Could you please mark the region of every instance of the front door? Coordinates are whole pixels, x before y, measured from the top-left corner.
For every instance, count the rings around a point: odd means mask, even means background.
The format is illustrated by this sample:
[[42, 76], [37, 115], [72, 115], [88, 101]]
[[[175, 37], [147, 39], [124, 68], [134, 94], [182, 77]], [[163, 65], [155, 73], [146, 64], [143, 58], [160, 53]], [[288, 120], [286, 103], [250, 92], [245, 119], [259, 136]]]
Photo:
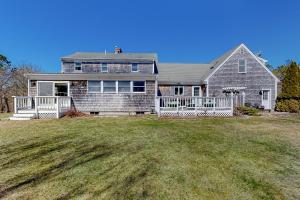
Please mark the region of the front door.
[[270, 90], [263, 90], [262, 93], [262, 106], [264, 106], [264, 109], [271, 109], [271, 94]]

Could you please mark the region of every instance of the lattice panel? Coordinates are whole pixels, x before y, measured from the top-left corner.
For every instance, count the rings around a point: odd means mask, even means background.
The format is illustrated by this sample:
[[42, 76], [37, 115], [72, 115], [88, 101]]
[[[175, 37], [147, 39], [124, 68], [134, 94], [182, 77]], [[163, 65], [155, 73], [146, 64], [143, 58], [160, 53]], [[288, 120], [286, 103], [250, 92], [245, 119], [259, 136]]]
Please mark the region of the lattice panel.
[[38, 115], [40, 119], [51, 119], [56, 118], [56, 113], [39, 113], [39, 115]]
[[219, 111], [215, 112], [211, 111], [204, 111], [200, 112], [190, 111], [181, 111], [177, 112], [171, 111], [161, 111], [160, 114], [160, 116], [165, 117], [197, 117], [206, 116], [215, 117], [213, 116], [222, 117], [227, 117], [232, 116], [232, 113], [229, 111]]

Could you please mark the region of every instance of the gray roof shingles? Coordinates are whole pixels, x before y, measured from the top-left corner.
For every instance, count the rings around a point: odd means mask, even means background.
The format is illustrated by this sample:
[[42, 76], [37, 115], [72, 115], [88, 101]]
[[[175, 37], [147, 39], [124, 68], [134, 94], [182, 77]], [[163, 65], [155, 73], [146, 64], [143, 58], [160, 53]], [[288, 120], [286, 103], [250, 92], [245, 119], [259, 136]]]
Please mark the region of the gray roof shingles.
[[157, 54], [155, 53], [121, 53], [117, 54], [113, 53], [106, 53], [86, 52], [76, 52], [76, 53], [66, 56], [62, 57], [61, 59], [66, 61], [71, 60], [112, 60], [119, 60], [123, 61], [127, 60], [134, 61], [134, 60], [139, 61], [151, 61], [149, 62], [157, 61]]

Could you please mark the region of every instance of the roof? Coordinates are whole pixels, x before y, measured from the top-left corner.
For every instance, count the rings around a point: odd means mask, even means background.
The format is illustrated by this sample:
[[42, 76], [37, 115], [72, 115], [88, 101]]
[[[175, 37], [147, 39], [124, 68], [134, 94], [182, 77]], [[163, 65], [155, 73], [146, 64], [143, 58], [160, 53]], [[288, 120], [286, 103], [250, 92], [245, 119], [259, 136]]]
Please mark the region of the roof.
[[204, 77], [210, 69], [212, 65], [210, 64], [194, 64], [172, 63], [160, 63], [158, 67], [158, 80], [160, 84], [201, 84], [204, 79]]
[[31, 80], [50, 81], [59, 81], [80, 80], [154, 80], [156, 79], [156, 75], [149, 75], [141, 73], [130, 73], [132, 74], [124, 73], [111, 74], [103, 73], [40, 73], [38, 74], [26, 74], [25, 76]]
[[221, 64], [238, 48], [242, 45], [240, 45], [228, 51], [224, 54], [211, 62], [212, 63], [206, 64], [196, 64], [174, 63], [160, 63], [158, 67], [159, 74], [158, 79], [161, 84], [203, 84], [206, 78]]
[[82, 60], [107, 60], [107, 61], [111, 60], [130, 61], [146, 61], [150, 62], [157, 61], [157, 54], [155, 53], [117, 53], [119, 54], [111, 53], [91, 52], [76, 52], [76, 53], [66, 56], [62, 57], [61, 59], [65, 61], [72, 60], [77, 60], [75, 59]]

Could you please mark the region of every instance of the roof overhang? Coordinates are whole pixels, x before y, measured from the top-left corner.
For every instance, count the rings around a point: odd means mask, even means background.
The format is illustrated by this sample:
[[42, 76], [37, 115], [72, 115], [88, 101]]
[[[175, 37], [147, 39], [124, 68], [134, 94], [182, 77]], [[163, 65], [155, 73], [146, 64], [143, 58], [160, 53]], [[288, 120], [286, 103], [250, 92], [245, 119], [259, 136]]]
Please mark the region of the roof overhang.
[[103, 74], [97, 73], [99, 74], [93, 73], [94, 74], [88, 73], [67, 73], [69, 74], [63, 73], [43, 73], [39, 74], [28, 74], [24, 75], [29, 79], [31, 80], [46, 81], [60, 81], [81, 80], [156, 80], [156, 75], [147, 75], [139, 73], [131, 74], [126, 73], [114, 74]]

